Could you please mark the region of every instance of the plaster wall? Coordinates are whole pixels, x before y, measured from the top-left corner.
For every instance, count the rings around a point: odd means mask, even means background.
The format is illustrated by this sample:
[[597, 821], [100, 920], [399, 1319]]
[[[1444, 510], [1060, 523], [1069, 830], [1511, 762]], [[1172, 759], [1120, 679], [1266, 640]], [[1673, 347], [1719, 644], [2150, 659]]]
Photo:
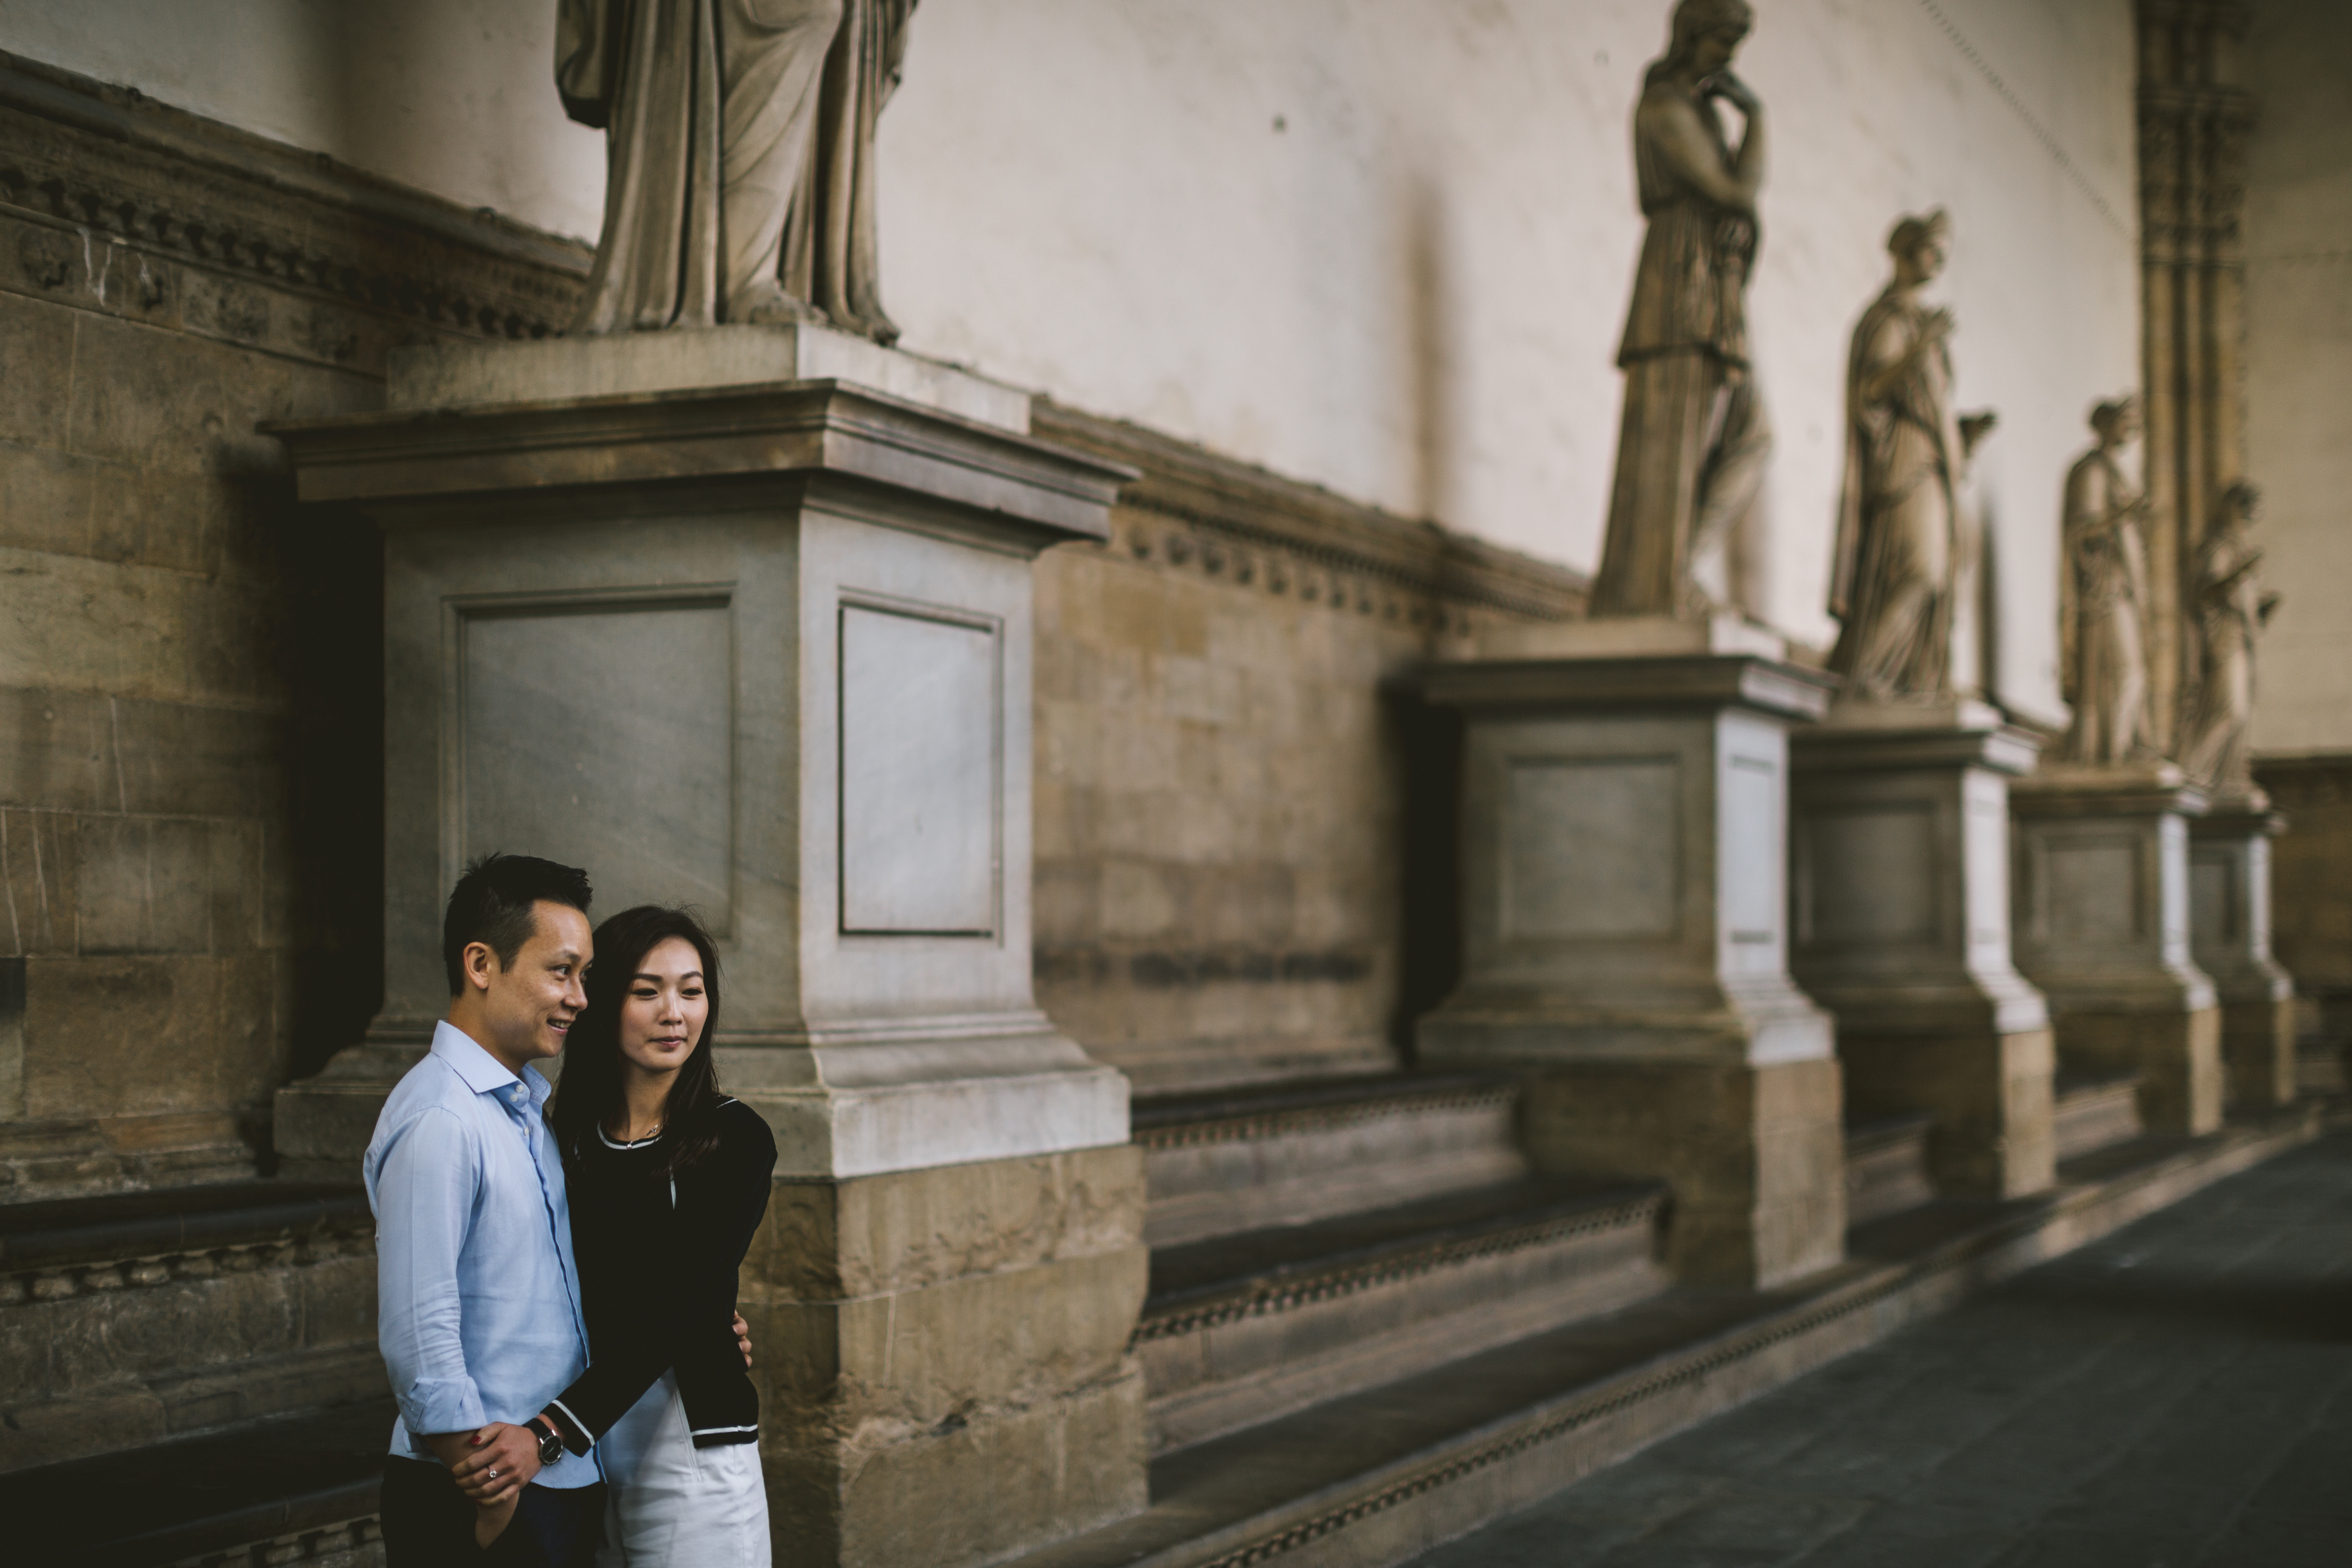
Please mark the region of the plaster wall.
[[[926, 0], [881, 137], [887, 298], [909, 346], [1412, 516], [1421, 516], [1583, 569], [1598, 561], [1620, 386], [1612, 360], [1639, 233], [1626, 126], [1643, 66], [1664, 42], [1664, 0], [1300, 0], [1278, 7], [1213, 0]], [[1784, 0], [1769, 8], [1741, 65], [1769, 106], [1773, 163], [1750, 316], [1779, 443], [1750, 589], [1769, 619], [1823, 643], [1834, 631], [1821, 608], [1842, 459], [1843, 355], [1850, 325], [1884, 280], [1883, 235], [1900, 213], [1944, 204], [1958, 226], [1948, 294], [1958, 313], [1960, 401], [2003, 416], [1979, 468], [1996, 543], [1998, 689], [2042, 712], [2055, 704], [2053, 538], [2058, 486], [2090, 402], [2137, 381], [2131, 23], [2127, 1]], [[602, 195], [599, 138], [564, 121], [549, 80], [553, 5], [426, 0], [395, 8], [215, 0], [39, 0], [12, 7], [0, 44], [564, 234], [593, 236]]]
[[2269, 585], [2284, 595], [2263, 647], [2254, 742], [2265, 754], [2306, 755], [2352, 752], [2352, 618], [2347, 618], [2342, 585], [2352, 582], [2352, 11], [2325, 0], [2257, 0], [2243, 58], [2246, 80], [2257, 100], [2260, 118], [2248, 142], [2245, 214], [2247, 463], [2265, 499], [2259, 532]]

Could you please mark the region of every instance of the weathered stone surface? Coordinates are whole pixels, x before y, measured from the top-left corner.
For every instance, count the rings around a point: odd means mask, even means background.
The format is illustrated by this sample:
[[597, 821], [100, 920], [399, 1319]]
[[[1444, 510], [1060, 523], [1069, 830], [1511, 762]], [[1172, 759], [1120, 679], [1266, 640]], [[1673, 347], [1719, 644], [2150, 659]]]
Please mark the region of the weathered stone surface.
[[2189, 820], [2206, 811], [2206, 798], [2168, 763], [2136, 768], [2051, 770], [2012, 784], [2014, 929], [2018, 966], [2049, 998], [2061, 1066], [2069, 1071], [2105, 1075], [2138, 1070], [2143, 1117], [2151, 1131], [2198, 1135], [2218, 1128], [2223, 1110], [2219, 1016], [2213, 982], [2192, 961], [2189, 926]]
[[1842, 1095], [1837, 1061], [1817, 1059], [1765, 1065], [1606, 1061], [1549, 1064], [1528, 1082], [1525, 1131], [1528, 1153], [1538, 1169], [1559, 1174], [1648, 1176], [1669, 1183], [1675, 1205], [1667, 1234], [1668, 1261], [1679, 1276], [1697, 1282], [1769, 1287], [1833, 1265], [1843, 1258], [1845, 1221]]
[[1947, 700], [1942, 705], [1840, 703], [1826, 722], [1792, 739], [1792, 971], [1807, 992], [1836, 1016], [1849, 1114], [1861, 1121], [1907, 1113], [1932, 1114], [1931, 1161], [1938, 1184], [1952, 1194], [2008, 1198], [2044, 1190], [2053, 1180], [2050, 1077], [2054, 1066], [2045, 1003], [2011, 961], [2008, 778], [2031, 767], [2037, 745], [1981, 704]]
[[2263, 795], [2239, 793], [2224, 796], [2191, 826], [2189, 887], [2192, 952], [2200, 967], [2213, 978], [2222, 1016], [2221, 1036], [2229, 1102], [2249, 1110], [2271, 1110], [2292, 1100], [2297, 1092], [2294, 981], [2271, 952], [2273, 841], [2286, 826]]
[[1127, 1145], [1033, 1159], [972, 1163], [827, 1182], [782, 1182], [744, 1272], [744, 1310], [759, 1346], [772, 1521], [779, 1545], [824, 1562], [971, 1563], [1071, 1533], [1143, 1506], [1144, 1455], [1141, 1378], [1127, 1351], [1146, 1284], [1140, 1153]]

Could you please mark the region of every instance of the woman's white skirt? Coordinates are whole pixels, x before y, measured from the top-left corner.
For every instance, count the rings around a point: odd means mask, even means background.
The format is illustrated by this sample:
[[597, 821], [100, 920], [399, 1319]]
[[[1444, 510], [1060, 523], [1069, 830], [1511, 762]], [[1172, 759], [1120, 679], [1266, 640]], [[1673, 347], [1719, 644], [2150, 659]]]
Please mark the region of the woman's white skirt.
[[605, 1542], [596, 1560], [604, 1568], [771, 1568], [770, 1533], [764, 1485], [757, 1442], [697, 1448], [673, 1373], [667, 1373], [606, 1433], [600, 1444], [608, 1487]]

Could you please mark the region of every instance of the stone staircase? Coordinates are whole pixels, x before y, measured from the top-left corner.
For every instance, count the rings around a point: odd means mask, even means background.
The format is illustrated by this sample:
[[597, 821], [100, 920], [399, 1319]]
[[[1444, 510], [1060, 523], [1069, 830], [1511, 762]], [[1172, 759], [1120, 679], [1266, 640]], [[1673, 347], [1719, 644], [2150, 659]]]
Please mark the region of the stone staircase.
[[2138, 1074], [2101, 1076], [2060, 1075], [2053, 1087], [2053, 1137], [2056, 1159], [2062, 1163], [2140, 1137], [2146, 1131], [2138, 1104]]
[[357, 1189], [252, 1180], [157, 1192], [0, 1205], [0, 1507], [12, 1561], [45, 1563], [314, 1563], [324, 1568], [359, 1568], [376, 1560], [368, 1524], [393, 1413], [376, 1346], [373, 1218]]
[[1933, 1201], [1937, 1195], [1927, 1170], [1928, 1138], [1934, 1119], [1922, 1113], [1847, 1124], [1844, 1144], [1848, 1226], [1859, 1226]]
[[1133, 1343], [1145, 1373], [1152, 1449], [1160, 1454], [1198, 1444], [1653, 1295], [1667, 1285], [1656, 1246], [1667, 1194], [1655, 1184], [1600, 1184], [1535, 1178], [1512, 1139], [1516, 1088], [1494, 1078], [1409, 1076], [1332, 1081], [1139, 1103], [1133, 1121], [1146, 1157], [1151, 1284]]

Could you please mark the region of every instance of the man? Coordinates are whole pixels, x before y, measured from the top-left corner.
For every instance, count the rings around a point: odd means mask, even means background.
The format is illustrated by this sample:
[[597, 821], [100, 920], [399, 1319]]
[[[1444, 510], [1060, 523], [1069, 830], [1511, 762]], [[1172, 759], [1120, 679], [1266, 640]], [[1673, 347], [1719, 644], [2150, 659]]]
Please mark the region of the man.
[[[380, 1343], [399, 1406], [380, 1510], [390, 1568], [425, 1568], [477, 1559], [475, 1501], [519, 1497], [489, 1554], [498, 1563], [588, 1568], [600, 1537], [605, 1489], [594, 1453], [570, 1457], [541, 1409], [586, 1369], [589, 1349], [574, 1268], [564, 1174], [541, 1114], [551, 1085], [530, 1064], [556, 1056], [585, 1001], [582, 979], [593, 955], [586, 873], [532, 857], [490, 855], [468, 867], [450, 896], [442, 938], [452, 1001], [426, 1057], [404, 1076], [383, 1108], [362, 1168], [378, 1226]], [[478, 1454], [488, 1460], [463, 1492], [450, 1468]]]

